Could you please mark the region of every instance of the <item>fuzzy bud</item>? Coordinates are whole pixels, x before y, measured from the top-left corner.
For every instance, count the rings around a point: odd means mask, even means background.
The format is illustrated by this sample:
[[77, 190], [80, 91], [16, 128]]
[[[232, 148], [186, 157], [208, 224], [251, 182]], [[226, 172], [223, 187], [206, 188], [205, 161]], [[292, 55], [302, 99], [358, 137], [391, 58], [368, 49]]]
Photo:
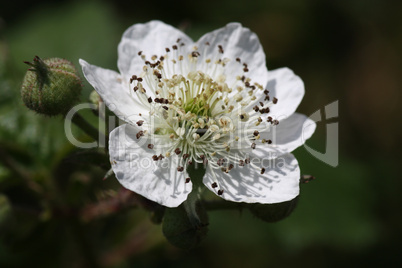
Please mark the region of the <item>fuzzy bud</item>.
[[201, 221], [200, 226], [195, 226], [190, 220], [188, 215], [186, 211], [182, 205], [176, 208], [167, 208], [164, 215], [162, 229], [164, 235], [169, 242], [175, 246], [182, 249], [190, 249], [196, 246], [206, 237], [207, 233], [208, 217], [205, 210], [201, 205], [202, 204], [197, 204], [197, 213]]
[[28, 108], [42, 114], [52, 116], [60, 114], [66, 114], [72, 107], [79, 97], [83, 86], [75, 68], [73, 64], [65, 59], [57, 58], [41, 59], [36, 55], [32, 62], [24, 62], [31, 66], [28, 70], [23, 81], [21, 90], [22, 100]]
[[253, 215], [262, 220], [268, 222], [276, 222], [284, 219], [287, 217], [292, 213], [296, 206], [298, 202], [299, 197], [297, 195], [297, 197], [289, 201], [273, 204], [261, 204], [257, 203], [253, 204], [248, 204], [247, 208], [248, 207]]

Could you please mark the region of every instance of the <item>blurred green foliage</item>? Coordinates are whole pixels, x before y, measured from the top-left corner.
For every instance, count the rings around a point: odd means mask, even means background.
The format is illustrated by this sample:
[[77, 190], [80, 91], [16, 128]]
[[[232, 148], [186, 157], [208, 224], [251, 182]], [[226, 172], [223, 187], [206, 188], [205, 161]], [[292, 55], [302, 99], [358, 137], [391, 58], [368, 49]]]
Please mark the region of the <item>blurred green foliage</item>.
[[[402, 18], [399, 14], [402, 4], [396, 1], [281, 1], [176, 1], [145, 1], [138, 3], [120, 1], [39, 1], [21, 8], [11, 3], [0, 11], [0, 35], [0, 267], [82, 267], [93, 265], [96, 259], [105, 267], [157, 267], [162, 266], [189, 267], [268, 267], [292, 267], [304, 264], [309, 267], [368, 266], [398, 266], [401, 262], [398, 257], [399, 242], [402, 237], [401, 196], [398, 192], [402, 185], [397, 168], [401, 158], [400, 98], [402, 57]], [[303, 78], [307, 93], [298, 111], [309, 115], [335, 100], [340, 100], [340, 164], [335, 169], [321, 162], [301, 148], [295, 152], [304, 174], [313, 174], [317, 179], [302, 187], [298, 206], [290, 217], [273, 225], [259, 220], [246, 211], [216, 211], [210, 213], [209, 235], [199, 248], [189, 252], [178, 250], [164, 240], [160, 226], [152, 224], [145, 209], [153, 205], [124, 191], [114, 179], [101, 180], [108, 167], [107, 157], [102, 150], [86, 152], [78, 151], [65, 138], [62, 118], [48, 118], [37, 115], [25, 108], [20, 99], [20, 84], [27, 67], [22, 62], [37, 56], [44, 57], [63, 57], [77, 64], [79, 57], [101, 67], [116, 69], [117, 45], [123, 32], [129, 25], [158, 18], [184, 30], [194, 39], [231, 21], [239, 21], [257, 33], [266, 52], [269, 70], [287, 65]], [[325, 122], [321, 122], [315, 136], [306, 143], [322, 152], [325, 147]], [[91, 88], [87, 83], [81, 101], [87, 101]], [[75, 128], [74, 133], [82, 140], [90, 140], [83, 132]], [[83, 115], [96, 126], [96, 117], [88, 113]]]

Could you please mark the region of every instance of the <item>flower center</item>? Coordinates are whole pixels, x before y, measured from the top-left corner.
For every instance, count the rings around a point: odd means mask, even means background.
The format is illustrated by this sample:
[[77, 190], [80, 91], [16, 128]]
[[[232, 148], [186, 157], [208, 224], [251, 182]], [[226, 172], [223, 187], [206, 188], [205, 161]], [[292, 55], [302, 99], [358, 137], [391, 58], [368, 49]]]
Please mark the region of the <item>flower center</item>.
[[[197, 47], [190, 48], [179, 41], [170, 48], [166, 48], [166, 54], [160, 56], [154, 55], [149, 59], [141, 52], [137, 53], [144, 62], [142, 73], [133, 75], [130, 80], [130, 92], [150, 111], [149, 115], [143, 115], [144, 120], [137, 121], [137, 125], [144, 128], [137, 135], [137, 139], [149, 134], [153, 143], [147, 147], [155, 152], [153, 159], [157, 161], [175, 154], [181, 157], [180, 163], [177, 169], [180, 173], [190, 164], [194, 162], [208, 164], [213, 168], [228, 172], [236, 165], [252, 164], [248, 156], [249, 151], [256, 148], [257, 143], [268, 144], [272, 142], [261, 139], [259, 133], [267, 130], [270, 126], [280, 123], [271, 117], [263, 117], [269, 113], [269, 107], [277, 102], [276, 98], [270, 100], [267, 90], [247, 77], [248, 65], [242, 62], [240, 58], [232, 59], [224, 58], [224, 50], [222, 46], [218, 45], [215, 53], [205, 53], [211, 47], [207, 42], [204, 47], [204, 52], [199, 52]], [[228, 65], [231, 60], [235, 60], [229, 70]], [[205, 55], [212, 55], [206, 59]]]

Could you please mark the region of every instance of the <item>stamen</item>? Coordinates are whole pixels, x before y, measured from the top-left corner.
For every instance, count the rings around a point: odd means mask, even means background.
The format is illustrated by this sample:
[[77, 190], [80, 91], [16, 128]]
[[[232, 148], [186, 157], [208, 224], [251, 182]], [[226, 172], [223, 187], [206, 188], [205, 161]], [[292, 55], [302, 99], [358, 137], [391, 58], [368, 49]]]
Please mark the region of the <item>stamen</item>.
[[[144, 55], [142, 51], [137, 53], [144, 61], [143, 72], [133, 75], [130, 79], [130, 87], [137, 94], [134, 94], [145, 107], [152, 108], [151, 114], [155, 123], [152, 127], [145, 124], [145, 131], [140, 131], [136, 134], [137, 140], [146, 134], [153, 138], [161, 139], [162, 144], [170, 144], [160, 152], [156, 144], [148, 144], [148, 149], [155, 149], [160, 154], [151, 156], [155, 162], [173, 154], [182, 155], [183, 160], [177, 168], [177, 172], [182, 172], [195, 161], [205, 165], [209, 164], [211, 168], [228, 173], [235, 168], [235, 163], [242, 167], [250, 163], [250, 158], [246, 158], [246, 153], [240, 150], [240, 156], [233, 155], [232, 151], [238, 152], [238, 146], [246, 147], [243, 139], [251, 142], [251, 148], [255, 149], [260, 139], [260, 132], [263, 128], [258, 125], [264, 125], [262, 115], [270, 112], [270, 105], [278, 102], [276, 97], [269, 103], [268, 90], [245, 75], [249, 68], [239, 57], [230, 59], [221, 57], [224, 52], [223, 45], [217, 45], [217, 50], [211, 58], [203, 58], [208, 52], [208, 48], [204, 47], [204, 51], [198, 52], [198, 47], [184, 48], [179, 48], [186, 45], [179, 39], [170, 47], [165, 48], [166, 55]], [[234, 85], [228, 85], [226, 75], [233, 75], [226, 70], [230, 61], [238, 62], [238, 71]], [[256, 101], [257, 88], [265, 93], [265, 102]], [[266, 122], [276, 125], [280, 122], [268, 117]], [[270, 145], [273, 141], [262, 139], [261, 143]], [[139, 120], [136, 124], [143, 127], [144, 120]], [[213, 188], [219, 187], [217, 183], [212, 183]], [[218, 194], [223, 195], [223, 189], [219, 189]], [[185, 178], [186, 183], [190, 182], [190, 178]], [[245, 133], [237, 133], [243, 129]], [[211, 45], [206, 41], [206, 47]], [[261, 169], [262, 175], [265, 170]]]

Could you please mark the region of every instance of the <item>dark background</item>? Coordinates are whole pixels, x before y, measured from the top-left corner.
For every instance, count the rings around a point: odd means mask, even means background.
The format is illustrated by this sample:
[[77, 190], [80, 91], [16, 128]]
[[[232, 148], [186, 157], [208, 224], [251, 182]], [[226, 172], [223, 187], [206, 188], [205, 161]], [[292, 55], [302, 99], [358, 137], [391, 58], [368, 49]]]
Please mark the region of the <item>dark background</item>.
[[[0, 267], [29, 266], [34, 267], [82, 267], [91, 256], [107, 267], [205, 267], [296, 267], [381, 266], [396, 267], [402, 264], [399, 257], [402, 219], [400, 207], [402, 182], [397, 172], [401, 162], [401, 94], [402, 2], [377, 0], [335, 1], [295, 1], [245, 1], [235, 0], [213, 1], [93, 1], [12, 1], [1, 3], [0, 24]], [[74, 164], [76, 150], [65, 138], [62, 117], [42, 117], [24, 107], [20, 99], [20, 85], [27, 66], [23, 63], [37, 55], [41, 57], [63, 57], [78, 65], [78, 59], [82, 58], [95, 65], [117, 70], [117, 46], [125, 29], [135, 23], [158, 19], [181, 29], [195, 40], [203, 34], [236, 20], [257, 33], [266, 53], [268, 69], [288, 66], [305, 81], [306, 93], [298, 111], [310, 115], [334, 101], [339, 101], [339, 116], [329, 122], [339, 122], [339, 166], [332, 167], [316, 159], [302, 147], [295, 151], [303, 173], [317, 176], [316, 180], [302, 186], [300, 202], [294, 213], [285, 220], [270, 224], [255, 218], [247, 211], [218, 211], [210, 213], [209, 237], [197, 248], [190, 251], [182, 251], [168, 244], [162, 234], [160, 225], [151, 224], [147, 210], [133, 208], [117, 209], [89, 221], [81, 221], [76, 228], [78, 209], [114, 196], [121, 188], [113, 178], [102, 182], [104, 171], [92, 164], [82, 165], [67, 175], [63, 170]], [[307, 144], [321, 152], [325, 151], [326, 122], [319, 122], [317, 131]], [[92, 88], [86, 84], [80, 101], [86, 102]], [[62, 188], [62, 194], [54, 194], [54, 181]], [[93, 115], [87, 114], [88, 120], [96, 121]], [[77, 130], [82, 139], [89, 138]]]

